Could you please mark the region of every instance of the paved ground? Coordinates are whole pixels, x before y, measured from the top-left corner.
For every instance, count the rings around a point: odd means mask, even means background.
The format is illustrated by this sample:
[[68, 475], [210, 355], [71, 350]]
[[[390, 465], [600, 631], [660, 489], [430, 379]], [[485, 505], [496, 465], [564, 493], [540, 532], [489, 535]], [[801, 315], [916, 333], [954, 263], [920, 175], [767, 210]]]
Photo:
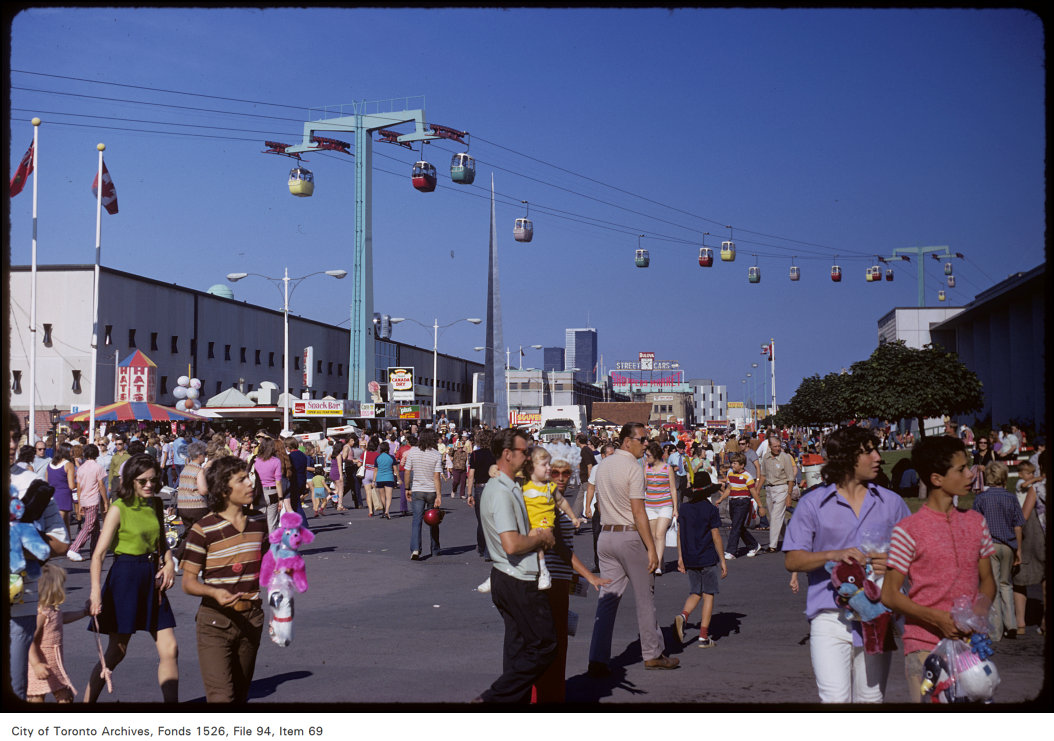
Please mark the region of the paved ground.
[[[500, 674], [503, 625], [488, 596], [473, 591], [490, 569], [475, 553], [475, 516], [462, 500], [443, 499], [447, 515], [442, 526], [443, 555], [416, 562], [409, 561], [410, 518], [371, 519], [360, 509], [309, 521], [318, 538], [304, 551], [311, 590], [296, 598], [294, 645], [283, 649], [265, 639], [258, 658], [251, 703], [368, 704], [373, 711], [389, 703], [463, 703], [475, 697]], [[641, 660], [631, 596], [627, 595], [619, 612], [613, 647], [613, 677], [602, 682], [585, 676], [596, 594], [571, 598], [571, 609], [582, 617], [577, 635], [569, 639], [567, 700], [582, 703], [752, 703], [815, 703], [816, 693], [809, 660], [803, 592], [791, 594], [780, 555], [763, 555], [733, 561], [717, 599], [711, 633], [718, 643], [701, 651], [693, 640], [677, 647], [671, 624], [687, 593], [687, 578], [674, 570], [656, 579], [655, 597], [669, 653], [682, 661], [675, 671], [645, 671]], [[1026, 639], [998, 643], [995, 660], [1002, 676], [998, 702], [1023, 702], [1040, 694], [1044, 679], [1044, 640], [1032, 626]], [[102, 702], [155, 702], [161, 698], [156, 682], [156, 655], [148, 634], [134, 636], [128, 656], [114, 674], [115, 695], [103, 694]], [[181, 700], [203, 702], [203, 690], [197, 666], [193, 616], [198, 602], [177, 589], [170, 592], [180, 646]], [[81, 621], [66, 626], [66, 667], [81, 692], [97, 655], [94, 642]], [[80, 604], [88, 595], [88, 567], [62, 560], [69, 574], [69, 603]], [[907, 701], [902, 658], [896, 655], [887, 699], [894, 703]], [[592, 562], [591, 534], [585, 532], [576, 538], [576, 550], [587, 565]], [[1030, 618], [1038, 618], [1039, 592], [1030, 604]], [[768, 533], [758, 532], [763, 544]]]

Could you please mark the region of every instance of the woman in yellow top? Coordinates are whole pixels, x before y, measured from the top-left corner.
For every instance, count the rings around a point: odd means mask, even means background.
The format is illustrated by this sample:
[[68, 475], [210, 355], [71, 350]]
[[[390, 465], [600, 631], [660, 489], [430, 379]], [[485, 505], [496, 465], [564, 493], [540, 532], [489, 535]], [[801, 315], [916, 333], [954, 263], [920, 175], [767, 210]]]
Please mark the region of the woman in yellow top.
[[[122, 467], [119, 497], [108, 510], [91, 563], [90, 614], [97, 619], [99, 632], [108, 634], [109, 641], [105, 654], [105, 667], [111, 671], [123, 660], [132, 634], [141, 630], [148, 631], [155, 642], [159, 658], [158, 679], [165, 702], [178, 702], [178, 649], [174, 631], [175, 619], [165, 593], [175, 582], [175, 565], [163, 535], [160, 500], [154, 496], [161, 486], [160, 465], [147, 453], [131, 456]], [[91, 672], [84, 702], [95, 702], [105, 683], [101, 665], [97, 663]], [[104, 585], [102, 581], [102, 568], [106, 553], [112, 545], [115, 556]], [[89, 623], [88, 630], [96, 630], [94, 620]]]

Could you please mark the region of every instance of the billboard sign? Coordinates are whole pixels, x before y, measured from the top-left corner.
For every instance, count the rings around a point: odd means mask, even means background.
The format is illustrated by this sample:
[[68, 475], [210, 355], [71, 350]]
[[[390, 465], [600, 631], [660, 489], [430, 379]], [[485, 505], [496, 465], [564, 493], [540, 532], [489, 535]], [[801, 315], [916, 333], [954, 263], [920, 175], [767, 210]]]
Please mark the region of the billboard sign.
[[340, 418], [345, 416], [345, 403], [340, 400], [304, 400], [293, 400], [291, 405], [292, 411], [292, 416], [300, 418], [313, 417], [336, 417]]
[[398, 368], [388, 367], [388, 377], [389, 399], [393, 401], [414, 401], [414, 367], [402, 368]]
[[313, 346], [308, 346], [304, 348], [301, 360], [302, 380], [302, 385], [306, 388], [312, 388], [314, 377], [314, 357]]
[[655, 358], [655, 352], [640, 352], [639, 355], [640, 370], [653, 370], [653, 366]]

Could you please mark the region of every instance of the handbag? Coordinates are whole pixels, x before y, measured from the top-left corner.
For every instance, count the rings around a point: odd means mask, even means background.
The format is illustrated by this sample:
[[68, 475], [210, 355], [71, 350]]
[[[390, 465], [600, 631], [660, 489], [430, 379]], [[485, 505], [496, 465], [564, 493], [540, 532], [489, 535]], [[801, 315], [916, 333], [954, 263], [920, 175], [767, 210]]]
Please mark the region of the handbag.
[[675, 518], [666, 532], [665, 539], [665, 544], [667, 548], [676, 548], [678, 545], [678, 524]]

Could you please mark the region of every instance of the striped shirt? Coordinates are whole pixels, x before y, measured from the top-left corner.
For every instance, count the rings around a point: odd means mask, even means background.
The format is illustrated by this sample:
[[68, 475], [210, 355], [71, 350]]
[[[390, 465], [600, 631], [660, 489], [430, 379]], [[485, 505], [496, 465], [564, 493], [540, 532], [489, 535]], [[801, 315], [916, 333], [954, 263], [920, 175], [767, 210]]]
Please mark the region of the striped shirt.
[[434, 474], [442, 472], [442, 457], [438, 450], [434, 449], [423, 450], [417, 447], [408, 450], [402, 462], [403, 470], [413, 472], [411, 490], [426, 493], [436, 493]]
[[[887, 566], [905, 575], [910, 583], [908, 598], [920, 605], [949, 612], [955, 599], [961, 596], [972, 598], [977, 594], [979, 582], [978, 565], [980, 559], [990, 557], [994, 552], [994, 545], [983, 517], [975, 511], [961, 512], [953, 507], [945, 514], [924, 506], [915, 513], [901, 520], [893, 530]], [[907, 616], [903, 639], [905, 653], [920, 650], [932, 650], [940, 638], [929, 630], [930, 625]]]
[[645, 467], [645, 506], [650, 507], [657, 507], [672, 506], [672, 495], [670, 490], [669, 471], [669, 465], [665, 463], [657, 465]]
[[729, 497], [747, 497], [751, 496], [750, 488], [756, 479], [750, 473], [744, 470], [743, 472], [737, 473], [730, 471], [727, 475], [727, 481], [731, 489]]
[[196, 565], [204, 583], [233, 593], [244, 592], [244, 599], [259, 599], [259, 584], [260, 566], [268, 536], [265, 516], [259, 515], [249, 515], [243, 531], [239, 531], [234, 524], [215, 513], [210, 513], [194, 524], [187, 537], [184, 553], [184, 563]]

